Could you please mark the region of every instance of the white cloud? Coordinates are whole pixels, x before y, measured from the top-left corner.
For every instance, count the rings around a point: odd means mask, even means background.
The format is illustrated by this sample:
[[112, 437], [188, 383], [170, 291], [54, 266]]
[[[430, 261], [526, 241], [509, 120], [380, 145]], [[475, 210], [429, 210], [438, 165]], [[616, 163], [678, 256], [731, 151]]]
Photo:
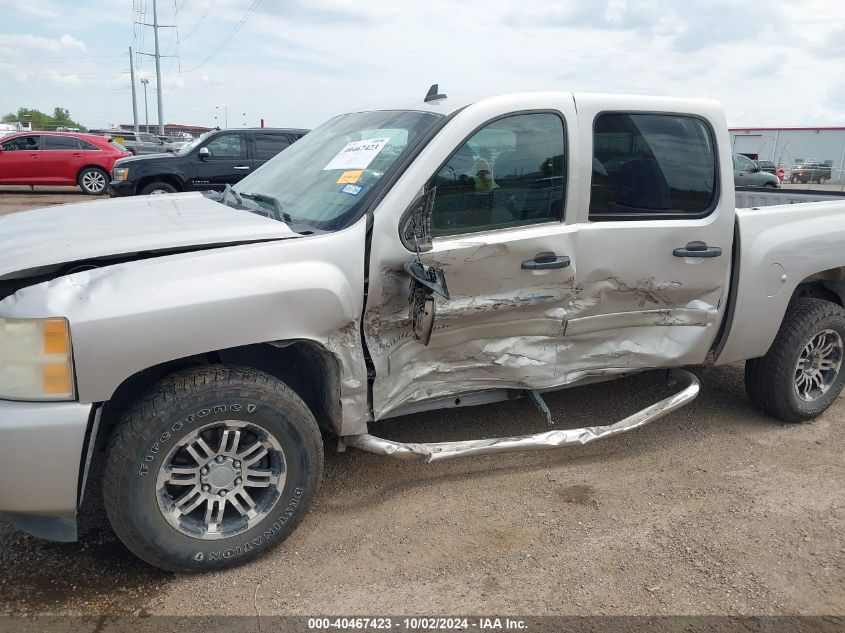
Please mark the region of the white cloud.
[[86, 44], [67, 33], [58, 38], [50, 38], [29, 34], [0, 34], [0, 56], [17, 57], [21, 58], [34, 54], [43, 54], [44, 52], [57, 53], [76, 51], [86, 52]]
[[[162, 53], [180, 53], [181, 62], [163, 59], [166, 119], [210, 125], [217, 105], [280, 125], [314, 126], [336, 113], [360, 107], [403, 103], [421, 98], [430, 83], [438, 82], [451, 97], [469, 97], [524, 90], [561, 90], [704, 96], [721, 100], [732, 125], [845, 124], [845, 100], [836, 85], [840, 81], [845, 4], [839, 0], [774, 0], [752, 4], [725, 0], [553, 0], [542, 4], [507, 0], [427, 0], [420, 2], [337, 0], [289, 0], [283, 3], [263, 2], [226, 46], [201, 65], [244, 16], [254, 0], [231, 0], [209, 4], [208, 0], [179, 1], [180, 13], [159, 0], [159, 21], [179, 25], [181, 42], [177, 48], [175, 29], [162, 29]], [[0, 80], [28, 73], [27, 94], [41, 94], [45, 101], [62, 103], [92, 127], [131, 115], [126, 58], [119, 55], [132, 38], [128, 0], [119, 11], [91, 0], [83, 10], [110, 16], [109, 26], [90, 20], [71, 37], [47, 30], [24, 36], [0, 35]], [[69, 78], [61, 88], [32, 58], [79, 55], [80, 50], [87, 56], [111, 56], [107, 59], [50, 63], [50, 69]], [[142, 56], [136, 79], [148, 76], [151, 117], [156, 101], [153, 59]], [[3, 66], [3, 57], [23, 60], [13, 70]], [[42, 9], [58, 6], [44, 0], [31, 0], [29, 4]], [[144, 53], [151, 50], [152, 32], [139, 27], [146, 38]], [[101, 97], [85, 94], [96, 89], [117, 91]], [[0, 107], [15, 96], [0, 94]]]
[[60, 17], [59, 11], [49, 2], [42, 2], [34, 0], [27, 0], [25, 3], [18, 0], [0, 0], [0, 7], [7, 8], [28, 16], [32, 16], [41, 19], [56, 19]]

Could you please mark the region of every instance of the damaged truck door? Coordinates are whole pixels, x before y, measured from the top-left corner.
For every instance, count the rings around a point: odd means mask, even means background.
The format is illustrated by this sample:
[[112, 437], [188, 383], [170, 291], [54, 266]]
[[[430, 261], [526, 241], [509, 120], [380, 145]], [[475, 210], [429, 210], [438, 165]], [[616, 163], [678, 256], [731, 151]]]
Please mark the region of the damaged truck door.
[[[725, 131], [706, 108], [683, 114], [644, 111], [636, 99], [619, 98], [619, 110], [607, 111], [605, 99], [579, 95], [577, 125], [572, 101], [559, 100], [525, 111], [496, 112], [493, 107], [453, 121], [443, 137], [461, 140], [446, 148], [434, 142], [415, 162], [392, 194], [376, 215], [370, 267], [371, 276], [364, 331], [376, 370], [372, 402], [375, 419], [414, 410], [412, 403], [440, 398], [460, 404], [455, 394], [488, 390], [476, 399], [495, 399], [490, 390], [545, 389], [642, 368], [670, 367], [704, 362], [723, 316], [729, 274], [734, 215], [731, 181], [718, 178], [730, 168], [720, 164], [715, 139]], [[410, 309], [404, 265], [417, 249], [419, 261], [444, 276], [448, 294], [430, 293]], [[594, 156], [592, 161], [569, 161], [571, 155]]]
[[[442, 137], [461, 140], [449, 147], [435, 140], [418, 158], [391, 194], [407, 192], [405, 200], [385, 201], [375, 215], [365, 333], [376, 372], [373, 393], [374, 416], [378, 419], [416, 402], [444, 397], [454, 398], [456, 393], [498, 389], [540, 389], [558, 385], [558, 351], [564, 332], [567, 306], [572, 299], [575, 285], [575, 226], [564, 222], [567, 164], [567, 129], [574, 127], [573, 100], [557, 98], [542, 108], [503, 112], [490, 108], [451, 122], [457, 128]], [[418, 302], [410, 311], [407, 264], [418, 246], [407, 224], [419, 226], [408, 214], [419, 213], [421, 205], [427, 212], [426, 229], [432, 241], [419, 256], [421, 263], [443, 274], [448, 290], [445, 297], [429, 294], [429, 309]], [[414, 336], [413, 314], [428, 318], [428, 336]], [[436, 301], [436, 316], [432, 315], [432, 302]]]
[[734, 225], [734, 198], [727, 150], [720, 166], [715, 138], [727, 138], [723, 120], [708, 111], [709, 103], [691, 104], [683, 115], [643, 111], [641, 99], [620, 97], [609, 112], [606, 98], [576, 95], [582, 144], [579, 156], [593, 156], [592, 161], [580, 161], [582, 182], [591, 184], [579, 204], [578, 265], [577, 290], [567, 309], [567, 326], [559, 360], [562, 383], [570, 383], [594, 374], [623, 373], [632, 369], [680, 366], [703, 363], [722, 318], [729, 279]]

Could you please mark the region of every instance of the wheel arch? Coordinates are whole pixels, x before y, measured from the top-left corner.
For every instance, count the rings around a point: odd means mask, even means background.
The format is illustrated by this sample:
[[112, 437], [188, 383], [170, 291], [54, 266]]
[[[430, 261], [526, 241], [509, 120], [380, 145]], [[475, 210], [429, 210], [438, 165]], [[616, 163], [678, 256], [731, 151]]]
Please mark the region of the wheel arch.
[[794, 292], [790, 301], [803, 297], [823, 299], [837, 304], [841, 307], [845, 307], [845, 265], [810, 275], [799, 283]]
[[341, 427], [342, 411], [340, 396], [341, 368], [337, 357], [319, 343], [303, 339], [277, 341], [218, 350], [167, 361], [140, 371], [128, 377], [118, 386], [109, 400], [99, 404], [98, 414], [89, 425], [81, 461], [81, 478], [78, 499], [81, 505], [87, 478], [93, 480], [97, 477], [86, 477], [85, 473], [99, 471], [96, 464], [105, 457], [105, 448], [124, 412], [145, 393], [164, 377], [179, 371], [216, 363], [248, 367], [269, 373], [288, 385], [302, 399], [312, 412], [321, 430], [330, 433], [337, 433]]
[[181, 192], [186, 191], [185, 181], [180, 177], [175, 174], [170, 173], [166, 174], [159, 174], [144, 176], [139, 179], [134, 190], [136, 194], [143, 190], [148, 184], [155, 182], [163, 182], [171, 185]]

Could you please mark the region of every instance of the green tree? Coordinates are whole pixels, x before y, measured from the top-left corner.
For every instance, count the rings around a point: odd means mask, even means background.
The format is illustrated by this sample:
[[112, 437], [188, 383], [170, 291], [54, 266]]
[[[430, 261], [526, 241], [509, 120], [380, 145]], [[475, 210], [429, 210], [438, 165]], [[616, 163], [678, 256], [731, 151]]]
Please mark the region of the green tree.
[[87, 128], [70, 118], [70, 113], [68, 109], [56, 106], [52, 116], [35, 109], [22, 107], [18, 109], [16, 113], [10, 113], [3, 116], [2, 123], [22, 122], [31, 121], [33, 130], [54, 130], [58, 127], [77, 128], [85, 132]]

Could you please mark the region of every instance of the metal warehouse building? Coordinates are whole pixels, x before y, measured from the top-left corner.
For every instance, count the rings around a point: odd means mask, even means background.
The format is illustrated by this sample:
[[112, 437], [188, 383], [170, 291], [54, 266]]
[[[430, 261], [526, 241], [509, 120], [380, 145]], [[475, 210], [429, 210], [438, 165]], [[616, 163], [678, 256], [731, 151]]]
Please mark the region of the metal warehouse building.
[[806, 161], [815, 161], [832, 167], [832, 180], [843, 182], [843, 168], [845, 168], [845, 127], [784, 127], [782, 128], [730, 128], [730, 137], [734, 153], [745, 154], [752, 158], [771, 161], [780, 167], [788, 168]]

